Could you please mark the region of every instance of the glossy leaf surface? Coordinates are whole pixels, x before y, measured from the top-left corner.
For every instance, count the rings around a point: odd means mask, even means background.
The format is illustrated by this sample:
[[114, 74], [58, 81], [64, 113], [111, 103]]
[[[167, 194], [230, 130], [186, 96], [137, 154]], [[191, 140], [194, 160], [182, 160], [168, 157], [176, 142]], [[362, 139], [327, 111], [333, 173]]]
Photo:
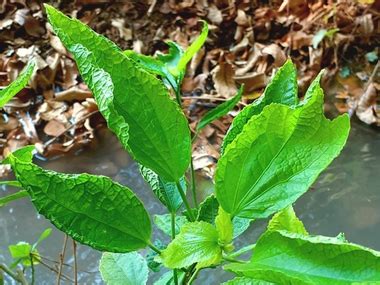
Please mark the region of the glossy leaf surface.
[[278, 231], [282, 230], [290, 232], [295, 233], [306, 235], [308, 235], [308, 233], [305, 228], [303, 224], [298, 218], [296, 215], [292, 206], [289, 206], [275, 214], [269, 222], [267, 229], [269, 231]]
[[223, 141], [222, 150], [224, 152], [226, 148], [242, 131], [244, 126], [252, 117], [261, 113], [264, 107], [272, 103], [277, 103], [290, 106], [294, 106], [298, 104], [298, 89], [296, 73], [296, 69], [293, 63], [289, 59], [277, 72], [272, 80], [268, 85], [260, 98], [251, 104], [247, 106], [235, 117]]
[[34, 61], [31, 61], [13, 82], [10, 83], [5, 89], [1, 90], [0, 91], [0, 109], [20, 91], [27, 85], [29, 80], [33, 73], [35, 66], [35, 65]]
[[110, 128], [118, 137], [124, 146], [128, 148], [135, 159], [145, 166], [151, 169], [168, 181], [178, 181], [188, 167], [190, 160], [190, 134], [186, 118], [178, 106], [169, 96], [168, 90], [155, 76], [139, 68], [137, 64], [122, 53], [116, 45], [104, 37], [96, 33], [79, 21], [67, 17], [49, 5], [45, 5], [49, 21], [55, 32], [69, 51], [73, 54], [83, 78], [92, 91], [102, 113], [106, 119]]
[[275, 104], [266, 107], [260, 115], [249, 120], [238, 137], [229, 145], [226, 151], [219, 161], [216, 172], [216, 194], [219, 202], [223, 209], [232, 215], [253, 219], [264, 218], [290, 205], [308, 189], [318, 176], [340, 152], [347, 140], [349, 129], [349, 117], [345, 114], [332, 121], [325, 118], [323, 112], [323, 90], [319, 88], [314, 91], [313, 97], [303, 106], [294, 109], [285, 105]]
[[263, 235], [259, 240], [256, 246], [250, 263], [246, 264], [231, 264], [224, 267], [227, 269], [245, 276], [282, 284], [332, 284], [336, 285], [345, 284], [375, 284], [380, 282], [380, 253], [361, 246], [345, 242], [338, 238], [333, 238], [321, 236], [308, 236], [282, 231], [274, 231]]
[[47, 171], [29, 162], [24, 162], [11, 153], [9, 158], [13, 170], [17, 179], [29, 194], [33, 203], [39, 212], [52, 222], [57, 228], [66, 233], [81, 243], [89, 245], [99, 250], [117, 252], [128, 252], [145, 247], [150, 239], [151, 231], [150, 219], [140, 200], [126, 187], [114, 182], [107, 177], [84, 174], [63, 174], [52, 171]]
[[165, 266], [169, 268], [180, 268], [189, 266], [195, 263], [200, 263], [204, 266], [208, 266], [220, 262], [222, 256], [222, 252], [221, 248], [218, 244], [218, 233], [214, 226], [205, 222], [195, 222], [191, 223], [188, 223], [183, 226], [180, 232], [162, 253], [161, 258]]

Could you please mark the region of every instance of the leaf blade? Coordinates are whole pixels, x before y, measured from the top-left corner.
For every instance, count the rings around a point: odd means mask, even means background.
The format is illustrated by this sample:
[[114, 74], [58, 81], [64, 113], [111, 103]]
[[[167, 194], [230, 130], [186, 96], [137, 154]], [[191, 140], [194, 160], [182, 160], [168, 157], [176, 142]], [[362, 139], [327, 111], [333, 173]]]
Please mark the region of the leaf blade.
[[80, 242], [99, 250], [118, 252], [128, 252], [145, 247], [149, 243], [151, 232], [151, 226], [149, 217], [140, 200], [134, 195], [130, 189], [112, 181], [108, 177], [85, 174], [62, 174], [52, 171], [46, 171], [31, 163], [22, 161], [11, 154], [9, 158], [17, 179], [29, 194], [33, 203], [39, 212], [47, 218], [58, 228]]
[[[216, 172], [216, 195], [221, 205], [230, 215], [254, 219], [266, 217], [275, 212], [284, 208], [292, 203], [307, 190], [324, 168], [339, 154], [347, 139], [349, 131], [349, 116], [343, 115], [331, 121], [324, 117], [322, 108], [323, 104], [323, 92], [320, 88], [315, 91], [313, 98], [304, 106], [294, 109], [284, 105], [274, 104], [266, 107], [260, 115], [249, 120], [240, 134], [229, 146], [224, 154], [219, 160]], [[286, 193], [280, 187], [285, 187]]]
[[79, 21], [69, 18], [45, 3], [49, 21], [55, 32], [69, 51], [73, 54], [81, 74], [92, 91], [97, 102], [111, 129], [115, 132], [122, 143], [131, 153], [134, 158], [145, 166], [153, 170], [168, 181], [178, 181], [186, 170], [190, 162], [190, 150], [191, 140], [187, 120], [178, 106], [169, 96], [169, 92], [162, 83], [153, 75], [141, 69], [130, 59], [113, 43], [104, 37], [97, 34]]
[[[251, 260], [249, 264], [229, 265], [224, 268], [245, 276], [264, 280], [277, 283], [306, 284], [352, 284], [378, 282], [380, 279], [380, 253], [361, 246], [345, 242], [338, 238], [332, 238], [321, 236], [308, 236], [282, 231], [274, 231], [263, 235], [259, 240], [256, 246]], [[276, 244], [275, 248], [272, 244]]]

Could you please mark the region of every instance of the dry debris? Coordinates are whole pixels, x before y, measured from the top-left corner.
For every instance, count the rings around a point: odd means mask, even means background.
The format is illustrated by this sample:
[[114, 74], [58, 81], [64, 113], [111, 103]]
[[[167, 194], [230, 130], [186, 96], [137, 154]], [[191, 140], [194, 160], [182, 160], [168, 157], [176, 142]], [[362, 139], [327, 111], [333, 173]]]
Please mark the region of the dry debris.
[[[210, 23], [210, 34], [206, 45], [192, 60], [182, 87], [185, 109], [194, 130], [197, 121], [210, 108], [234, 95], [238, 85], [245, 83], [245, 94], [239, 108], [259, 97], [275, 70], [290, 56], [299, 68], [300, 97], [311, 81], [322, 68], [327, 68], [325, 81], [340, 86], [332, 89], [336, 97], [335, 103], [339, 111], [354, 114], [365, 123], [380, 125], [379, 108], [379, 89], [377, 69], [374, 71], [378, 59], [380, 36], [380, 1], [363, 0], [351, 1], [345, 0], [333, 1], [329, 0], [259, 1], [243, 0], [127, 1], [77, 0], [73, 1], [48, 1], [66, 13], [79, 19], [117, 43], [123, 50], [128, 48], [147, 54], [166, 50], [165, 40], [171, 39], [186, 47], [199, 33], [199, 20], [204, 19]], [[28, 144], [34, 143], [41, 154], [48, 157], [80, 149], [92, 141], [97, 128], [104, 125], [91, 94], [78, 73], [75, 63], [47, 24], [41, 1], [5, 0], [0, 3], [0, 86], [6, 86], [13, 80], [32, 56], [36, 58], [38, 69], [27, 88], [22, 91], [2, 111], [0, 122], [0, 156]], [[204, 129], [199, 135], [194, 145], [194, 167], [211, 176], [219, 154], [219, 145], [233, 117], [225, 117]]]

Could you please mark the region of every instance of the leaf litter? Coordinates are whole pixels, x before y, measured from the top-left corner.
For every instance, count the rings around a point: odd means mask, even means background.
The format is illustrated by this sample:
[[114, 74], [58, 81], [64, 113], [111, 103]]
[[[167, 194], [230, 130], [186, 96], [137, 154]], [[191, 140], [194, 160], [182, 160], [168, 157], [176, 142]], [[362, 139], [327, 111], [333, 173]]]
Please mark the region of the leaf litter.
[[[95, 0], [77, 0], [69, 3], [65, 1], [50, 1], [53, 5], [70, 15], [76, 17], [116, 43], [123, 49], [131, 49], [149, 55], [167, 51], [166, 40], [173, 40], [186, 48], [198, 35], [201, 28], [199, 20], [203, 19], [209, 22], [210, 30], [206, 44], [190, 62], [182, 85], [183, 107], [195, 134], [197, 124], [206, 112], [234, 96], [241, 84], [245, 84], [245, 92], [238, 106], [227, 115], [205, 127], [198, 135], [194, 144], [194, 167], [208, 177], [213, 175], [223, 137], [233, 118], [241, 108], [260, 97], [265, 86], [278, 68], [291, 56], [299, 71], [298, 80], [301, 97], [312, 80], [322, 68], [327, 69], [323, 82], [330, 94], [335, 95], [334, 103], [339, 112], [347, 112], [367, 124], [380, 126], [379, 95], [380, 88], [378, 63], [380, 32], [379, 1], [338, 1], [274, 0], [270, 2], [241, 0], [225, 1], [198, 0], [132, 1], [124, 2]], [[34, 143], [42, 156], [51, 157], [77, 151], [95, 142], [97, 130], [105, 126], [105, 122], [99, 113], [90, 91], [81, 79], [74, 61], [46, 22], [46, 16], [40, 1], [3, 1], [0, 6], [0, 88], [4, 88], [17, 77], [30, 58], [36, 58], [37, 69], [28, 86], [23, 90], [3, 108], [0, 120], [0, 159], [16, 149]], [[7, 174], [7, 169], [1, 168], [0, 176]]]

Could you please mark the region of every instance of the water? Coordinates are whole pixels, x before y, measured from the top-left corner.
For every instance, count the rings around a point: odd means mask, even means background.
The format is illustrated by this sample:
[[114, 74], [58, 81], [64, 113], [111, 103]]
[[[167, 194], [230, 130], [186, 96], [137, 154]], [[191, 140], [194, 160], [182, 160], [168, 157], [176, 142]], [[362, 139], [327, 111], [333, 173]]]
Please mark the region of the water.
[[[341, 155], [319, 178], [310, 191], [297, 201], [295, 208], [298, 215], [303, 221], [310, 233], [331, 236], [344, 232], [349, 241], [362, 244], [380, 251], [380, 188], [380, 178], [379, 174], [380, 162], [379, 156], [380, 148], [380, 132], [353, 120], [350, 137], [347, 145]], [[57, 160], [40, 163], [45, 168], [70, 173], [86, 172], [106, 175], [132, 188], [145, 203], [149, 213], [163, 213], [164, 211], [140, 176], [136, 166], [121, 148], [114, 137], [105, 131], [101, 131], [101, 142], [96, 148], [84, 152], [77, 156], [67, 156]], [[11, 263], [11, 258], [8, 251], [8, 245], [23, 241], [34, 242], [45, 228], [53, 226], [45, 219], [37, 214], [31, 202], [26, 199], [22, 199], [0, 209], [0, 262]], [[78, 245], [78, 256], [79, 284], [103, 284], [97, 271], [100, 253], [85, 246]], [[54, 230], [51, 236], [41, 243], [40, 250], [41, 255], [52, 260], [57, 260], [62, 247], [64, 237], [62, 233]], [[203, 270], [200, 275], [197, 284], [215, 284], [228, 279], [233, 275], [220, 271]], [[236, 243], [236, 248], [252, 243], [265, 228], [265, 221], [258, 221], [246, 232], [241, 237]], [[56, 275], [40, 264], [37, 268], [36, 284], [51, 284], [55, 282]], [[204, 193], [212, 191], [212, 185], [210, 181], [203, 180], [198, 183]], [[71, 240], [69, 240], [65, 262], [71, 266], [73, 262]], [[73, 279], [72, 267], [65, 267], [64, 273]], [[11, 193], [14, 189], [7, 188], [0, 191], [1, 196]], [[156, 232], [155, 237], [165, 239], [162, 233]], [[9, 279], [6, 284], [13, 284]], [[60, 284], [70, 284], [70, 282], [64, 282]]]

